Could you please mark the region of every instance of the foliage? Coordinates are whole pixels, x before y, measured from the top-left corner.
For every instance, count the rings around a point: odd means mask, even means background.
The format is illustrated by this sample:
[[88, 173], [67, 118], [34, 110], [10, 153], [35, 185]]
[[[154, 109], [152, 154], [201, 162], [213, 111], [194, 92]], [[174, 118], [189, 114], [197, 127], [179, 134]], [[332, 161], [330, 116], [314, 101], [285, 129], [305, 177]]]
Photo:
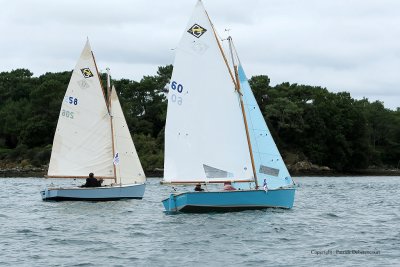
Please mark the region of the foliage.
[[[346, 171], [375, 166], [388, 166], [397, 167], [400, 159], [400, 108], [395, 111], [385, 108], [382, 102], [370, 102], [366, 99], [355, 100], [347, 92], [333, 93], [324, 88], [312, 86], [284, 83], [271, 87], [269, 77], [265, 75], [253, 76], [249, 81], [257, 101], [270, 129], [283, 155], [298, 154], [316, 164], [328, 166], [338, 171]], [[23, 162], [36, 166], [47, 163], [50, 157], [52, 140], [56, 127], [61, 103], [72, 72], [48, 73], [35, 78], [29, 70], [18, 69], [8, 72], [0, 72], [0, 160]], [[126, 79], [114, 80], [113, 82], [119, 95], [122, 107], [144, 169], [148, 171], [163, 167], [164, 129], [167, 106], [164, 89], [172, 74], [172, 65], [160, 67], [156, 75], [143, 77], [139, 82]], [[106, 75], [102, 74], [102, 79], [105, 86]]]
[[290, 152], [296, 152], [306, 156], [311, 162], [341, 171], [348, 171], [365, 168], [372, 166], [389, 166], [396, 167], [400, 159], [399, 150], [400, 134], [400, 123], [399, 110], [393, 111], [385, 108], [381, 102], [370, 103], [367, 99], [355, 100], [347, 92], [331, 93], [325, 88], [285, 83], [270, 87], [269, 80], [266, 76], [254, 76], [249, 81], [255, 96], [264, 95], [257, 99], [261, 109], [273, 135], [283, 153]]

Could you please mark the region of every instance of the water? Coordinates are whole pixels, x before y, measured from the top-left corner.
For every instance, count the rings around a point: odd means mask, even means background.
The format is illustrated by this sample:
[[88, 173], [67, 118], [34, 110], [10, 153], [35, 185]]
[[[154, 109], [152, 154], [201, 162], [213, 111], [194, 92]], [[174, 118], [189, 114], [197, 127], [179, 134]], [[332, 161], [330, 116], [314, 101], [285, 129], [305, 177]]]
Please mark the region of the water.
[[318, 178], [303, 177], [295, 179], [299, 185], [296, 195], [295, 205], [292, 210], [275, 209], [229, 213], [167, 215], [163, 211], [161, 200], [169, 195], [170, 187], [159, 185], [160, 179], [149, 179], [144, 199], [109, 202], [43, 202], [38, 192], [50, 181], [39, 178], [1, 178], [0, 199], [0, 266], [223, 266], [400, 266], [400, 209], [400, 188], [399, 177], [340, 177]]

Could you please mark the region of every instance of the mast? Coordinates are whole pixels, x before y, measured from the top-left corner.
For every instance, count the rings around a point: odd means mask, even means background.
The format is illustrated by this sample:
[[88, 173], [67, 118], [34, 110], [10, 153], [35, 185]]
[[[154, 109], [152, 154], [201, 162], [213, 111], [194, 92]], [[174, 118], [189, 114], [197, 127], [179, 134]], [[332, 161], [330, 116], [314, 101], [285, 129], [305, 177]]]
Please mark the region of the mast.
[[[110, 121], [111, 130], [112, 146], [112, 157], [114, 161], [115, 153], [115, 145], [114, 134], [113, 121], [113, 117], [111, 103], [111, 88], [110, 83], [111, 85], [110, 78], [110, 69], [108, 68], [106, 68], [107, 72], [107, 90], [108, 94], [107, 101], [107, 105], [109, 109]], [[114, 181], [117, 182], [116, 173], [116, 167], [114, 163], [113, 162], [114, 177]]]
[[105, 93], [101, 78], [100, 74], [98, 70], [97, 64], [95, 59], [93, 51], [91, 51], [91, 54], [93, 59], [97, 74], [98, 78], [100, 82], [100, 84], [103, 94], [104, 98], [106, 102], [107, 107], [108, 109], [108, 104]]
[[229, 43], [229, 47], [232, 59], [232, 62], [234, 70], [236, 81], [236, 85], [237, 85], [236, 89], [238, 93], [240, 102], [241, 109], [243, 117], [246, 133], [247, 140], [248, 144], [252, 167], [256, 189], [258, 189], [258, 182], [257, 175], [252, 148], [250, 137], [250, 135], [247, 122], [247, 117], [245, 112], [243, 99], [240, 86], [239, 76], [238, 71], [238, 67], [235, 63], [233, 54], [232, 43], [232, 39], [230, 35], [227, 39]]
[[230, 68], [226, 57], [218, 38], [213, 24], [210, 19], [206, 10], [204, 10], [210, 23], [212, 27], [213, 32], [219, 48], [224, 60], [235, 87], [235, 89], [238, 93], [244, 122], [246, 133], [247, 142], [248, 144], [252, 167], [256, 189], [258, 189], [258, 182], [254, 159], [248, 126], [247, 124], [247, 120], [244, 108], [244, 105], [240, 88], [240, 83], [238, 75], [237, 65], [234, 65], [234, 60], [231, 41], [232, 43], [232, 38], [228, 36], [229, 45], [232, 58], [232, 63], [234, 66], [234, 77], [233, 75]]
[[110, 68], [107, 67], [106, 69], [107, 73], [107, 105], [108, 107], [111, 103], [110, 104], [111, 94], [111, 80], [110, 76], [111, 76], [110, 72]]
[[[111, 99], [108, 97], [107, 99], [106, 97], [102, 82], [97, 66], [97, 64], [93, 53], [91, 50], [92, 58], [93, 58], [96, 69], [96, 70], [100, 83], [104, 97], [105, 97], [106, 103], [110, 117], [111, 130], [112, 146], [112, 158], [114, 158], [115, 149], [114, 138], [113, 124], [112, 120], [111, 107], [109, 99]], [[109, 68], [107, 68], [107, 88], [108, 86], [109, 88], [109, 83], [110, 77], [109, 72]], [[117, 181], [116, 176], [116, 171], [115, 164], [113, 164], [114, 178], [115, 183]], [[108, 88], [106, 89], [109, 90]]]

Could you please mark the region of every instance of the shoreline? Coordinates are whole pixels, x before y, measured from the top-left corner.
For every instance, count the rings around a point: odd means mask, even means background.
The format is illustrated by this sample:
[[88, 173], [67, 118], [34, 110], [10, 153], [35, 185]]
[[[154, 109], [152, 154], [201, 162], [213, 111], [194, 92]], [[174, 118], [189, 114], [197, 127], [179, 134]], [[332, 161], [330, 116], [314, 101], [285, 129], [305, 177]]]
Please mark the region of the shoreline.
[[[362, 176], [400, 176], [400, 169], [365, 169], [363, 170], [357, 170], [350, 172], [340, 172], [329, 170], [303, 170], [289, 171], [292, 177], [342, 177], [355, 176], [353, 177]], [[47, 170], [43, 168], [13, 168], [11, 169], [0, 169], [0, 178], [44, 178], [47, 172]], [[149, 178], [163, 178], [163, 170], [154, 170], [152, 171], [145, 171], [146, 177]]]

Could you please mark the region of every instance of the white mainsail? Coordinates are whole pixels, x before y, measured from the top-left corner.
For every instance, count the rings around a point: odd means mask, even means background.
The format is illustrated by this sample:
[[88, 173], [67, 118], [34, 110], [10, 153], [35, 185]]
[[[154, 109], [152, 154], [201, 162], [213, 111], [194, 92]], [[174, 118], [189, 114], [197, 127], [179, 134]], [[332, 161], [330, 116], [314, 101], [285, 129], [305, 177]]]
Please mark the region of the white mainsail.
[[116, 170], [117, 183], [127, 184], [140, 183], [145, 183], [145, 175], [139, 159], [128, 127], [114, 86], [112, 87], [111, 94], [111, 102], [110, 107], [112, 116], [114, 140], [114, 162]]
[[52, 152], [48, 172], [48, 177], [71, 177], [75, 176], [80, 177], [88, 176], [90, 172], [94, 173], [96, 177], [114, 177], [112, 149], [112, 139], [110, 122], [110, 118], [98, 74], [96, 66], [88, 40], [74, 70], [63, 101], [54, 138]]
[[219, 47], [210, 21], [201, 1], [198, 1], [191, 18], [176, 50], [176, 54], [168, 97], [168, 104], [165, 139], [164, 181], [171, 182], [239, 180], [253, 180], [253, 174], [248, 144], [246, 138], [243, 116], [234, 83]]

